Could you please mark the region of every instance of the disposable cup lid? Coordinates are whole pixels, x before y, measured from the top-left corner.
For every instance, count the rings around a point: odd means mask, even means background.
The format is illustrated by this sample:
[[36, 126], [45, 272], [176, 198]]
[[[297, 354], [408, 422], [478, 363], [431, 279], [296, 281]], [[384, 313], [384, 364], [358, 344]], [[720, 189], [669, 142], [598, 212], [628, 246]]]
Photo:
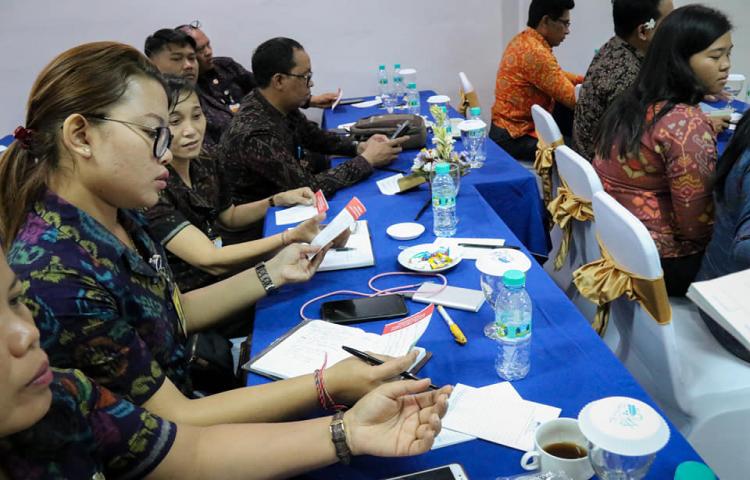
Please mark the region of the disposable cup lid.
[[446, 95], [433, 95], [433, 96], [428, 97], [427, 102], [431, 104], [438, 104], [449, 103], [451, 98]]
[[482, 120], [478, 119], [474, 119], [470, 120], [464, 120], [460, 122], [458, 126], [459, 130], [468, 132], [473, 130], [484, 129], [486, 128], [486, 124]]
[[528, 271], [531, 266], [531, 261], [524, 253], [519, 250], [502, 248], [498, 248], [487, 253], [481, 256], [476, 262], [477, 269], [481, 272], [487, 275], [502, 277], [507, 270], [518, 270], [522, 272]]
[[581, 431], [586, 438], [596, 446], [616, 454], [628, 456], [643, 456], [653, 454], [662, 449], [669, 440], [670, 432], [665, 420], [650, 406], [639, 400], [626, 397], [607, 397], [587, 404], [580, 412], [578, 418]]
[[417, 71], [413, 68], [401, 68], [399, 72], [402, 76], [405, 75], [413, 75], [417, 73]]

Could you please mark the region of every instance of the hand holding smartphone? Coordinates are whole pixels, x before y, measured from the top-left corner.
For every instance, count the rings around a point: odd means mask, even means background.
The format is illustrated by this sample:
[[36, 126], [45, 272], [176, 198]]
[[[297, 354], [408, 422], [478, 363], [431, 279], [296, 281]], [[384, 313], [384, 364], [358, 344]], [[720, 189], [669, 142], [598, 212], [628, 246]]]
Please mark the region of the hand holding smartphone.
[[407, 120], [406, 120], [398, 126], [395, 132], [391, 135], [390, 140], [394, 140], [405, 135], [408, 130], [409, 125], [409, 121]]

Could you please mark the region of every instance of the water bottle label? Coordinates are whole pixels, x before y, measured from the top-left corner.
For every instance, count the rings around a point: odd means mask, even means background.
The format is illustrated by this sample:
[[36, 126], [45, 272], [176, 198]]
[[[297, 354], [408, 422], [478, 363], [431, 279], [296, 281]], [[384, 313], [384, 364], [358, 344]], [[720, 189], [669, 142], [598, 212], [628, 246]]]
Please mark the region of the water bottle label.
[[384, 79], [380, 79], [379, 82], [382, 85], [386, 85], [388, 84], [388, 80], [383, 78]]
[[518, 315], [503, 313], [497, 315], [495, 324], [498, 337], [507, 340], [522, 340], [531, 335], [531, 320], [511, 318]]
[[456, 197], [445, 197], [433, 196], [432, 202], [434, 207], [450, 207], [456, 205]]
[[467, 133], [469, 137], [475, 139], [484, 138], [485, 133], [484, 129], [476, 129], [472, 130], [469, 130]]

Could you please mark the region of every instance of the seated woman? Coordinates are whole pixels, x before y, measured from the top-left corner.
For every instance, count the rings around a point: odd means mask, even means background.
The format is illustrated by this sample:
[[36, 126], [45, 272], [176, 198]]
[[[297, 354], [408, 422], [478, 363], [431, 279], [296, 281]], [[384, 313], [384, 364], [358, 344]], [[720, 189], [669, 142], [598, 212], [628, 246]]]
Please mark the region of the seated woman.
[[346, 449], [337, 450], [331, 431], [336, 431], [330, 416], [292, 423], [246, 424], [198, 427], [170, 422], [117, 397], [84, 376], [80, 371], [51, 369], [29, 311], [23, 303], [21, 282], [11, 272], [0, 249], [0, 478], [32, 480], [42, 478], [94, 479], [99, 478], [271, 478], [285, 477], [326, 466], [350, 455], [368, 454], [386, 457], [415, 455], [428, 451], [440, 429], [440, 419], [446, 411], [450, 387], [428, 392], [429, 380], [396, 382], [381, 386], [368, 394], [343, 414]]
[[[317, 393], [312, 375], [195, 399], [188, 373], [189, 352], [185, 351], [187, 333], [214, 326], [229, 315], [248, 306], [285, 283], [309, 280], [326, 251], [309, 260], [306, 256], [318, 250], [306, 244], [291, 244], [269, 260], [217, 283], [183, 294], [176, 288], [162, 247], [149, 236], [145, 219], [133, 210], [154, 206], [169, 174], [164, 165], [170, 161], [169, 102], [161, 77], [147, 58], [130, 46], [110, 42], [84, 44], [63, 53], [46, 66], [33, 86], [25, 126], [16, 129], [16, 138], [0, 161], [0, 237], [11, 246], [8, 260], [26, 289], [26, 298], [40, 328], [42, 345], [56, 367], [79, 369], [102, 386], [168, 420], [201, 425], [254, 421], [276, 421], [302, 414], [317, 405]], [[415, 358], [414, 353], [373, 368], [353, 358], [325, 370], [327, 389], [338, 403], [352, 403], [379, 384], [407, 368]]]
[[[713, 235], [705, 253], [701, 267], [695, 281], [708, 280], [750, 268], [750, 113], [746, 113], [738, 124], [735, 132], [729, 144], [719, 160], [714, 187], [714, 197], [716, 209]], [[750, 362], [750, 352], [743, 345], [709, 317], [702, 312], [702, 316], [709, 329], [720, 343], [729, 351], [746, 362]]]
[[215, 283], [225, 274], [235, 272], [250, 262], [291, 243], [309, 243], [318, 232], [319, 218], [308, 220], [295, 228], [267, 238], [222, 247], [221, 238], [216, 233], [217, 226], [227, 230], [242, 230], [263, 219], [269, 206], [287, 206], [299, 204], [312, 204], [314, 193], [306, 187], [280, 193], [259, 201], [236, 206], [231, 203], [231, 182], [226, 179], [210, 154], [201, 154], [206, 124], [195, 87], [180, 77], [165, 77], [172, 103], [169, 119], [169, 127], [173, 137], [171, 146], [172, 160], [167, 166], [169, 173], [166, 189], [161, 192], [158, 203], [147, 210], [146, 215], [155, 238], [166, 248], [169, 263], [181, 292], [186, 292]]
[[596, 137], [596, 155], [593, 164], [602, 181], [604, 189], [635, 215], [648, 229], [658, 248], [668, 294], [683, 296], [698, 270], [704, 250], [711, 237], [713, 213], [710, 182], [717, 158], [716, 133], [709, 118], [701, 110], [698, 104], [706, 94], [717, 94], [722, 91], [730, 69], [731, 23], [721, 12], [697, 4], [675, 10], [664, 19], [654, 37], [634, 86], [623, 94], [607, 111]]

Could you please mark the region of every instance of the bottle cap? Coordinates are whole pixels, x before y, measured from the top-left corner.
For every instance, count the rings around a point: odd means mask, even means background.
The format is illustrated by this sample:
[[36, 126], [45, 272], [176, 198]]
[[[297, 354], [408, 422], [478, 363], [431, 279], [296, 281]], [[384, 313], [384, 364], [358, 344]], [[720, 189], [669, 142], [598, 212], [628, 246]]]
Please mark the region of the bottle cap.
[[379, 65], [379, 70], [385, 70], [385, 66], [386, 65], [383, 64]]
[[687, 461], [680, 464], [675, 471], [674, 480], [716, 480], [716, 476], [709, 467], [702, 463], [693, 461]]
[[478, 116], [481, 114], [481, 108], [479, 107], [471, 107], [470, 109], [470, 113], [473, 115]]
[[394, 65], [394, 69], [399, 69], [399, 71], [401, 67], [400, 63], [395, 63]]
[[450, 163], [446, 162], [441, 162], [436, 164], [435, 168], [435, 172], [438, 174], [446, 174], [450, 172]]
[[507, 271], [503, 274], [503, 284], [508, 287], [523, 287], [525, 284], [525, 273], [519, 270], [512, 269]]
[[407, 84], [407, 88], [412, 89], [416, 89], [416, 83], [414, 82], [410, 82]]

